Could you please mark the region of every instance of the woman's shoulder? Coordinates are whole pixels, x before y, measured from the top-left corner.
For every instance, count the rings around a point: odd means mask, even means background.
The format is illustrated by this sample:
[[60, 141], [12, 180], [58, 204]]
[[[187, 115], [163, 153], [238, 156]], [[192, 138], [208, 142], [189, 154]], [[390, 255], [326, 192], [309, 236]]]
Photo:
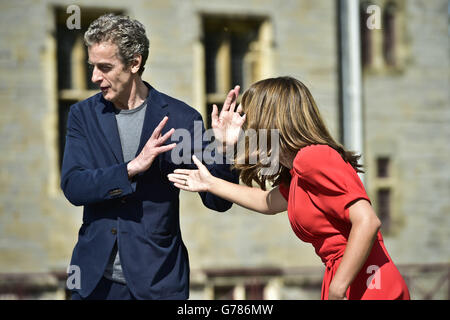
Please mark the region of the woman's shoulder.
[[314, 172], [322, 170], [327, 167], [331, 166], [335, 167], [338, 166], [345, 165], [345, 162], [339, 153], [334, 149], [328, 145], [314, 144], [316, 145], [309, 145], [300, 149], [294, 159], [293, 166], [296, 172], [300, 174], [304, 174]]

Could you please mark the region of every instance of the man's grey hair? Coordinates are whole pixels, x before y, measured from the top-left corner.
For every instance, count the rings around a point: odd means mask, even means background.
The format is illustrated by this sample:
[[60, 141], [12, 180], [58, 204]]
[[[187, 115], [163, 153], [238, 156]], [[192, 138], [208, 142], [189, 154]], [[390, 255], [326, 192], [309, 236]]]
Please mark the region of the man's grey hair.
[[119, 57], [126, 66], [129, 66], [132, 61], [134, 60], [136, 55], [142, 55], [142, 60], [141, 65], [138, 72], [141, 76], [144, 70], [144, 66], [149, 54], [149, 48], [150, 42], [146, 35], [145, 28], [143, 24], [126, 16], [113, 14], [109, 13], [101, 16], [91, 23], [84, 35], [84, 42], [88, 47], [103, 42], [110, 42], [117, 45]]

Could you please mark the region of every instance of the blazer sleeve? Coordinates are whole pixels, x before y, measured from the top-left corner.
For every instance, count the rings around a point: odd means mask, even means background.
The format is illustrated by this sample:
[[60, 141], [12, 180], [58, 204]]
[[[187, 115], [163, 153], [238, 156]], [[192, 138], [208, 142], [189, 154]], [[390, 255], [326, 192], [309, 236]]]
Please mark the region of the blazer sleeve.
[[71, 107], [68, 117], [67, 126], [66, 141], [61, 172], [61, 187], [67, 199], [74, 205], [78, 206], [96, 203], [121, 197], [129, 194], [135, 191], [135, 185], [128, 180], [127, 163], [123, 163], [107, 167], [99, 168], [95, 168], [91, 149], [86, 138], [82, 117], [78, 108], [78, 104]]

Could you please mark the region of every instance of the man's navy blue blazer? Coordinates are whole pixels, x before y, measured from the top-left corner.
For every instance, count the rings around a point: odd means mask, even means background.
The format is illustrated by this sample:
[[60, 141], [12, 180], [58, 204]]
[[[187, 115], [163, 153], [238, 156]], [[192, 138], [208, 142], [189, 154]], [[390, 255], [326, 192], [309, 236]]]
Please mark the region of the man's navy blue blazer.
[[[188, 253], [181, 236], [179, 221], [179, 190], [168, 181], [167, 174], [180, 167], [195, 168], [193, 164], [175, 164], [171, 159], [171, 151], [159, 155], [147, 171], [136, 176], [130, 182], [127, 172], [127, 164], [123, 159], [121, 145], [113, 105], [99, 93], [72, 106], [68, 115], [66, 140], [61, 177], [61, 187], [68, 200], [75, 206], [84, 206], [82, 224], [78, 234], [78, 241], [73, 251], [71, 264], [80, 267], [81, 289], [74, 289], [83, 297], [87, 297], [95, 288], [103, 274], [114, 244], [117, 239], [123, 272], [132, 293], [137, 299], [187, 299], [189, 295], [189, 266]], [[148, 103], [139, 147], [136, 155], [138, 155], [160, 121], [167, 115], [169, 119], [163, 130], [162, 135], [172, 128], [188, 130], [191, 134], [191, 152], [198, 155], [201, 150], [193, 150], [205, 148], [210, 142], [194, 143], [194, 121], [202, 121], [201, 115], [194, 109], [182, 102], [159, 92], [146, 83], [149, 90]], [[228, 210], [232, 204], [209, 193], [200, 193], [201, 199], [206, 207], [221, 212]], [[212, 174], [233, 182], [238, 183], [238, 175], [225, 164], [214, 164], [208, 166]]]

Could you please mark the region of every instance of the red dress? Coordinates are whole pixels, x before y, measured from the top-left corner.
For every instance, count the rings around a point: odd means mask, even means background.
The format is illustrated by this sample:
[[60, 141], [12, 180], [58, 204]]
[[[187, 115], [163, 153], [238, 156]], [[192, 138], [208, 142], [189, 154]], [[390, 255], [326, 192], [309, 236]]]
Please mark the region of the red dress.
[[[331, 281], [337, 270], [345, 250], [351, 227], [348, 208], [355, 200], [364, 199], [370, 202], [363, 185], [356, 172], [350, 164], [345, 162], [338, 152], [326, 145], [311, 145], [301, 149], [295, 157], [291, 172], [292, 178], [289, 189], [285, 185], [280, 185], [280, 192], [288, 201], [288, 216], [292, 229], [300, 239], [313, 245], [316, 252], [326, 266], [322, 287], [322, 299], [328, 299], [328, 291]], [[380, 300], [403, 299], [409, 299], [409, 292], [405, 282], [389, 255], [384, 245], [381, 234], [379, 231], [367, 260], [348, 289], [346, 295], [348, 299], [375, 299]]]

